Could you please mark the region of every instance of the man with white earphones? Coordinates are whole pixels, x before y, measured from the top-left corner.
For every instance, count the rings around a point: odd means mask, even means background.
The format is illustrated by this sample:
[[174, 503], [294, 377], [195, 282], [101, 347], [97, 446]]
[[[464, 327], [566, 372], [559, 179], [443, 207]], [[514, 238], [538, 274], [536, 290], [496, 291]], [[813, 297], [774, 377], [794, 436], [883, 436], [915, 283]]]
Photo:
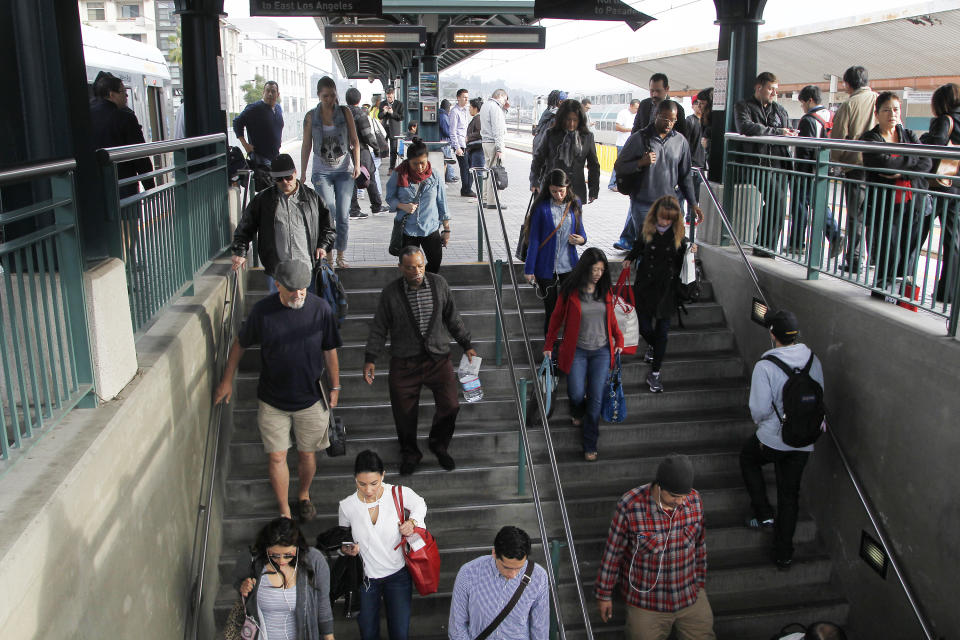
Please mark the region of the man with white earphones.
[[706, 559], [703, 514], [699, 493], [692, 488], [694, 473], [689, 457], [679, 454], [670, 454], [659, 465], [655, 481], [633, 489], [622, 496], [618, 503], [609, 531], [596, 582], [595, 594], [601, 619], [607, 623], [613, 616], [612, 595], [618, 584], [626, 606], [626, 639], [631, 640], [665, 640], [675, 628], [677, 640], [715, 640], [712, 611], [705, 591]]

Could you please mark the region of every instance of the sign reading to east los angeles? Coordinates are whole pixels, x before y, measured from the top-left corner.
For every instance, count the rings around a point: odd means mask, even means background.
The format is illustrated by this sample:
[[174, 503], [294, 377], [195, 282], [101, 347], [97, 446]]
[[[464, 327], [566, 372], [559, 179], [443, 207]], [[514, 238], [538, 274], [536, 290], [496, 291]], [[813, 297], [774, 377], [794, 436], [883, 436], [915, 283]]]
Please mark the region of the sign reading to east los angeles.
[[382, 16], [383, 11], [382, 0], [250, 0], [250, 16]]
[[621, 0], [535, 0], [534, 13], [535, 18], [575, 19], [584, 20], [613, 21], [624, 21], [633, 31], [637, 30], [655, 18], [637, 10]]

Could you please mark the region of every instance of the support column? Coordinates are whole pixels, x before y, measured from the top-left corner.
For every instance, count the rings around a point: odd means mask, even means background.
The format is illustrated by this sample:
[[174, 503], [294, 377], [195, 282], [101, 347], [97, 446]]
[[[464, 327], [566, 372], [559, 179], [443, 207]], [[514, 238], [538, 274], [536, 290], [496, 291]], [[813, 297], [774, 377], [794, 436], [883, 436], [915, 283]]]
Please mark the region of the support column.
[[188, 137], [226, 132], [226, 115], [220, 104], [220, 81], [217, 59], [221, 55], [219, 21], [223, 14], [223, 0], [176, 0], [176, 13], [181, 16], [182, 50], [182, 71], [186, 132]]
[[[758, 26], [763, 23], [762, 14], [767, 0], [714, 0], [717, 12], [716, 24], [720, 26], [717, 61], [729, 61], [728, 76], [731, 80], [725, 105], [714, 105], [711, 127], [711, 146], [709, 179], [713, 182], [723, 182], [723, 168], [724, 132], [735, 131], [732, 109], [735, 103], [752, 95], [757, 69]], [[726, 110], [717, 111], [718, 106]]]
[[[428, 122], [423, 121], [422, 107], [416, 118], [420, 123], [420, 137], [426, 141], [439, 141], [439, 126], [438, 121]], [[438, 73], [438, 57], [435, 55], [426, 55], [420, 58], [419, 70], [422, 72], [431, 72]], [[439, 118], [439, 96], [434, 114]], [[439, 75], [438, 77], [438, 88], [439, 86]]]

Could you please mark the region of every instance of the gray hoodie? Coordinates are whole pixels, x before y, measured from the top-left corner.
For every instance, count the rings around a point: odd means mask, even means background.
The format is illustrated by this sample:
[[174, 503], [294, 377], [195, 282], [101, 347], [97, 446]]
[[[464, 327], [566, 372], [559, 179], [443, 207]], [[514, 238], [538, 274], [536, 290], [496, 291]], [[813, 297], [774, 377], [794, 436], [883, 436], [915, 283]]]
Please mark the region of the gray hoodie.
[[[800, 448], [793, 448], [784, 443], [781, 436], [781, 425], [776, 413], [783, 415], [782, 389], [787, 380], [787, 375], [774, 363], [761, 359], [755, 366], [752, 376], [749, 403], [752, 418], [757, 426], [757, 437], [762, 444], [770, 448], [783, 451], [813, 451], [813, 444]], [[795, 368], [802, 368], [810, 357], [811, 351], [806, 345], [800, 343], [768, 350], [762, 356], [773, 355], [789, 366]], [[810, 372], [811, 377], [822, 386], [824, 382], [822, 365], [815, 355]], [[776, 412], [772, 409], [775, 402]]]

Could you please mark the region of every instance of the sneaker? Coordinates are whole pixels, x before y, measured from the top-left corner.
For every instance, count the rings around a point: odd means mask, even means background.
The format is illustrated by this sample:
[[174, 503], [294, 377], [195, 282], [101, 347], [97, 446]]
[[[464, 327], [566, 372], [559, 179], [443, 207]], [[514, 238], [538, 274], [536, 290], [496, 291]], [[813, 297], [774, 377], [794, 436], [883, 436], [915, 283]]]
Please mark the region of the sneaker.
[[779, 571], [790, 571], [792, 564], [792, 559], [775, 559], [775, 565]]
[[774, 524], [774, 518], [769, 518], [762, 520], [754, 517], [747, 520], [746, 525], [748, 528], [757, 530], [764, 529], [769, 529], [773, 528]]
[[301, 522], [309, 522], [314, 520], [317, 515], [317, 510], [314, 504], [309, 499], [299, 500], [298, 506], [299, 518]]
[[619, 251], [630, 251], [630, 247], [628, 247], [624, 245], [618, 241], [613, 244], [613, 248]]
[[828, 254], [828, 260], [833, 260], [837, 258], [841, 252], [844, 246], [844, 238], [841, 233], [840, 239], [830, 243], [830, 246]]
[[663, 390], [663, 386], [661, 380], [661, 376], [660, 372], [650, 372], [647, 377], [646, 380], [651, 392], [656, 393], [661, 393]]
[[584, 457], [585, 461], [590, 462], [596, 462], [598, 459], [598, 452], [595, 451], [591, 452], [584, 452]]
[[654, 350], [652, 346], [648, 346], [644, 354], [643, 359], [644, 363], [652, 363], [654, 359]]
[[350, 214], [350, 219], [365, 219], [369, 217], [369, 214], [365, 213], [361, 211], [362, 212], [358, 212], [355, 214]]
[[461, 191], [460, 195], [463, 197], [471, 198], [475, 198], [476, 197], [476, 193], [472, 192], [473, 191], [467, 192], [463, 192]]
[[765, 250], [754, 247], [752, 250], [752, 255], [756, 257], [773, 259], [775, 255]]

